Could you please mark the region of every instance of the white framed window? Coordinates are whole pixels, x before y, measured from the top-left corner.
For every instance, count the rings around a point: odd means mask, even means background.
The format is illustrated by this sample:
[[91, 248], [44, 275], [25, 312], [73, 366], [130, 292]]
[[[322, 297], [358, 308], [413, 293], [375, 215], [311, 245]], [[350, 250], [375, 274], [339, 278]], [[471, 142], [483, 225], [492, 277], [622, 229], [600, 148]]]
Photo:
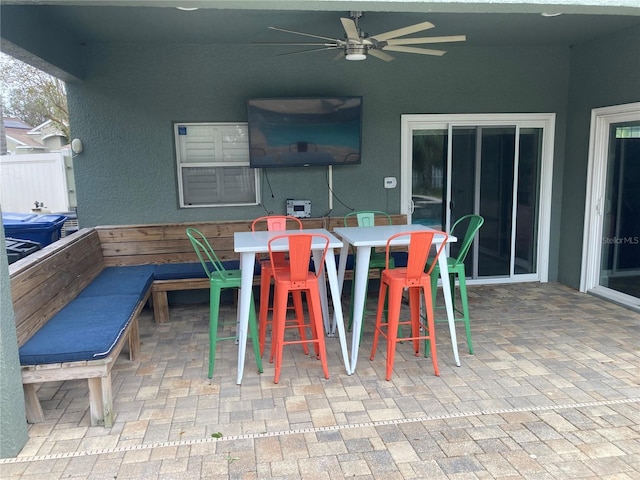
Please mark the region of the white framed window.
[[174, 133], [176, 153], [180, 208], [255, 205], [259, 204], [259, 170], [250, 168], [249, 163], [248, 129], [246, 123], [174, 123]]

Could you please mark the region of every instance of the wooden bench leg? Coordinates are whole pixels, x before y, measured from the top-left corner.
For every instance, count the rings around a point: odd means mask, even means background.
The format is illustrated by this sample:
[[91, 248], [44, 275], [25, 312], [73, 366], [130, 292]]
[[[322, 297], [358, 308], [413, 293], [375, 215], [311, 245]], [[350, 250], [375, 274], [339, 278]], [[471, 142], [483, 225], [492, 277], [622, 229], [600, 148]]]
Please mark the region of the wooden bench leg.
[[24, 395], [25, 399], [26, 417], [28, 423], [39, 423], [44, 421], [44, 414], [36, 392], [36, 384], [23, 384]]
[[111, 376], [109, 372], [108, 376], [102, 377], [88, 378], [90, 407], [91, 425], [94, 426], [103, 425], [108, 428], [113, 427], [113, 406], [112, 395]]
[[132, 321], [132, 323], [129, 328], [128, 346], [129, 348], [129, 357], [130, 361], [135, 361], [139, 357], [140, 353], [140, 341], [139, 328], [138, 317], [136, 316]]
[[155, 291], [155, 289], [152, 293], [152, 302], [154, 314], [154, 318], [156, 323], [165, 323], [169, 321], [169, 316], [168, 295], [166, 291]]

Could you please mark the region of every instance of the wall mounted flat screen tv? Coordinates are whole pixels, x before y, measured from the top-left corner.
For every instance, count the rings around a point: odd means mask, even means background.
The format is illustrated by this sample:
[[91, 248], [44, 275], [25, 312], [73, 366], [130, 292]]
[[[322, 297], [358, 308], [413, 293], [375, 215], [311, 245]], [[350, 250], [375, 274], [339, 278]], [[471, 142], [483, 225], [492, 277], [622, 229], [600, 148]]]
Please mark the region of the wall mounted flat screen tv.
[[250, 162], [251, 168], [339, 165], [361, 164], [362, 97], [310, 97], [308, 98], [257, 98], [248, 100], [248, 119]]

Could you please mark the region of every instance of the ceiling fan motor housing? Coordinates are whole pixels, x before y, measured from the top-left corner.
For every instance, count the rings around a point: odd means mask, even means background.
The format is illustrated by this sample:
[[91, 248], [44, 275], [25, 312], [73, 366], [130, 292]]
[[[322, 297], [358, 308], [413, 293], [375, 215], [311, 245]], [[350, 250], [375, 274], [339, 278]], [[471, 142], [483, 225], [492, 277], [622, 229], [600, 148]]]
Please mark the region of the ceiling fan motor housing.
[[347, 44], [345, 47], [345, 58], [348, 60], [358, 61], [359, 60], [366, 60], [367, 49], [366, 45], [362, 44]]

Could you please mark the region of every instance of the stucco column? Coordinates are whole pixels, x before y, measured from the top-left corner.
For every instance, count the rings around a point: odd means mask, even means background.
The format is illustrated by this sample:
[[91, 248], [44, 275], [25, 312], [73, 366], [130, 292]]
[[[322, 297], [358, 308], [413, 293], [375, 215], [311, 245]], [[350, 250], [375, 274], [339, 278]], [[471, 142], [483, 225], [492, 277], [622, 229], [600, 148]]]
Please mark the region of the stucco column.
[[26, 443], [28, 436], [25, 408], [20, 369], [13, 306], [11, 297], [4, 231], [2, 224], [0, 224], [0, 458], [15, 457]]

